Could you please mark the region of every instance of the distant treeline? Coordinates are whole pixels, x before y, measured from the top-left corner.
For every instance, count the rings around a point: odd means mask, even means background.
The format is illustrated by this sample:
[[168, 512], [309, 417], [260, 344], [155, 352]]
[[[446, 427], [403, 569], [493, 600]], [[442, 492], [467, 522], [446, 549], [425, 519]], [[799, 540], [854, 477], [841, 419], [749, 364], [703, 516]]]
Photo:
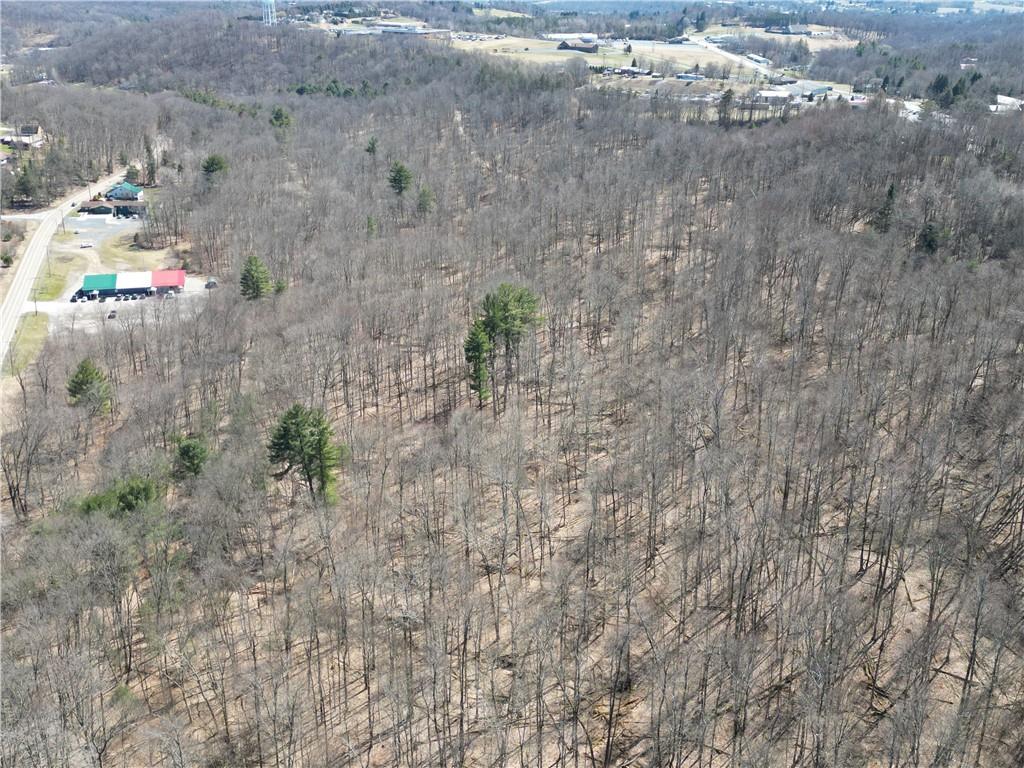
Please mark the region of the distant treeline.
[[[982, 111], [908, 121], [879, 97], [861, 110], [840, 102], [742, 127], [730, 119], [694, 121], [686, 104], [588, 88], [585, 66], [533, 68], [417, 40], [340, 38], [202, 13], [109, 28], [49, 58], [71, 86], [10, 88], [1, 95], [4, 123], [38, 120], [77, 164], [160, 149], [159, 184], [139, 240], [178, 243], [195, 274], [216, 276], [220, 287], [174, 301], [143, 301], [96, 327], [60, 327], [33, 365], [19, 372], [3, 420], [3, 764], [223, 766], [655, 766], [835, 768], [1020, 765], [1024, 747], [1024, 605], [1024, 122]], [[300, 96], [287, 84], [391, 83], [371, 99]], [[261, 104], [255, 120], [237, 104]]]

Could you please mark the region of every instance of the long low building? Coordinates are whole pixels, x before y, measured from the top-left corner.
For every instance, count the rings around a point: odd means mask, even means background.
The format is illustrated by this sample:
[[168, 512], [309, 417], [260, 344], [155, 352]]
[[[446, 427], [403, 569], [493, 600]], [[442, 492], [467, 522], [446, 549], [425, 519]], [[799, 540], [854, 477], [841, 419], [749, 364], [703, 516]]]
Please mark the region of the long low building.
[[95, 298], [102, 296], [167, 293], [171, 291], [180, 292], [185, 288], [185, 270], [159, 270], [157, 271], [138, 271], [84, 275], [82, 287], [75, 295], [79, 298]]
[[119, 216], [128, 216], [141, 215], [146, 211], [147, 201], [98, 200], [84, 201], [79, 206], [79, 211], [83, 213], [107, 215], [112, 214]]

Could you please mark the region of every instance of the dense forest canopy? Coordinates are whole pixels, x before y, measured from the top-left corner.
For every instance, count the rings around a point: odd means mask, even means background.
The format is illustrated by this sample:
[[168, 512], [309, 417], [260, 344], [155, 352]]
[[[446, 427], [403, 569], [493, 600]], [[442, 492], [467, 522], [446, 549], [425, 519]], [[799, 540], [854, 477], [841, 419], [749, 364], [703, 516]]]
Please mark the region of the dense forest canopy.
[[208, 7], [110, 23], [45, 56], [57, 85], [4, 85], [2, 122], [46, 125], [55, 188], [153, 155], [156, 187], [140, 239], [179, 247], [192, 271], [221, 280], [202, 300], [130, 312], [94, 331], [60, 329], [6, 392], [0, 466], [4, 474], [2, 760], [9, 765], [321, 766], [1015, 766], [1024, 762], [1024, 306], [1024, 124], [986, 111], [909, 122], [882, 99], [859, 111], [839, 102], [749, 128], [693, 121], [680, 104], [591, 88], [580, 67], [533, 68], [424, 40], [334, 37], [293, 26], [269, 27]]

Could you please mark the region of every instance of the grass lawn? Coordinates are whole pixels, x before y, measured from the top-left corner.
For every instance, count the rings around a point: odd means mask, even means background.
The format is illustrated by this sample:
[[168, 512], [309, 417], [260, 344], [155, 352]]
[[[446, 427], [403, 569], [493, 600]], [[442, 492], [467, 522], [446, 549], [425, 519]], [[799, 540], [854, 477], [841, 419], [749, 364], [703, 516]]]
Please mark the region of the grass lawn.
[[473, 14], [477, 16], [495, 18], [531, 18], [529, 14], [520, 12], [495, 8], [473, 8]]
[[13, 154], [13, 149], [4, 144], [0, 144], [0, 155], [9, 155]]
[[595, 64], [607, 62], [607, 66], [621, 66], [629, 61], [621, 52], [608, 50], [608, 54], [583, 54], [572, 51], [561, 51], [557, 50], [558, 42], [530, 38], [508, 37], [504, 39], [472, 41], [468, 40], [452, 40], [453, 47], [465, 50], [470, 50], [511, 57], [521, 61], [543, 64], [565, 62], [577, 58]]
[[427, 23], [420, 19], [409, 16], [397, 16], [392, 18], [377, 18], [372, 21], [370, 25], [382, 22], [398, 23], [405, 24], [418, 24], [425, 27]]
[[11, 375], [18, 373], [35, 360], [44, 345], [48, 332], [48, 316], [44, 314], [30, 314], [22, 317], [19, 323], [12, 340], [8, 359], [4, 367], [4, 374]]
[[60, 298], [65, 289], [70, 273], [77, 271], [84, 271], [88, 263], [86, 258], [77, 254], [52, 253], [44, 263], [36, 279], [35, 286], [29, 298], [41, 301], [52, 301]]
[[606, 67], [620, 67], [630, 65], [634, 57], [642, 60], [669, 75], [698, 64], [702, 67], [709, 63], [736, 65], [717, 53], [697, 46], [674, 46], [638, 41], [632, 43], [632, 53], [626, 54], [622, 49], [602, 46], [597, 54], [587, 54], [565, 50], [558, 50], [558, 41], [518, 37], [508, 37], [504, 39], [472, 41], [466, 40], [452, 40], [453, 47], [512, 57], [520, 61], [542, 64], [558, 63], [579, 59], [590, 65]]
[[167, 254], [167, 250], [148, 250], [137, 247], [133, 241], [133, 235], [128, 234], [110, 237], [100, 242], [97, 250], [102, 263], [108, 268], [114, 271], [131, 270], [137, 270], [141, 271], [161, 269]]

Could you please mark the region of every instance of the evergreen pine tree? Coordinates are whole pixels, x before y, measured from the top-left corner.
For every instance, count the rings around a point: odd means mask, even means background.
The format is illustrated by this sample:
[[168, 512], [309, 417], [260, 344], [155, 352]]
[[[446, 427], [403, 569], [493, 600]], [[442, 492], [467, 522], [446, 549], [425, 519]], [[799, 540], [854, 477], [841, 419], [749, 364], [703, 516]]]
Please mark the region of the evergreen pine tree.
[[89, 408], [94, 414], [108, 410], [111, 403], [111, 394], [109, 382], [105, 373], [94, 364], [91, 359], [87, 358], [81, 361], [68, 381], [66, 385], [71, 404], [75, 406], [83, 406]]
[[470, 376], [470, 389], [477, 394], [479, 404], [481, 408], [490, 395], [488, 385], [489, 371], [488, 364], [493, 351], [493, 345], [490, 339], [483, 319], [477, 319], [472, 325], [464, 344], [465, 358], [471, 369]]
[[265, 264], [257, 256], [252, 255], [247, 260], [243, 268], [240, 279], [241, 295], [250, 300], [257, 300], [269, 294], [271, 290], [271, 281], [269, 272]]
[[312, 495], [326, 495], [331, 481], [331, 472], [340, 462], [341, 451], [332, 443], [333, 431], [322, 411], [295, 404], [282, 415], [272, 434], [269, 446], [269, 459], [272, 464], [285, 464], [284, 469], [276, 475], [280, 479], [293, 470], [298, 470]]
[[412, 175], [408, 168], [399, 162], [395, 161], [391, 165], [388, 178], [389, 186], [400, 198], [406, 190], [411, 186], [412, 180]]

